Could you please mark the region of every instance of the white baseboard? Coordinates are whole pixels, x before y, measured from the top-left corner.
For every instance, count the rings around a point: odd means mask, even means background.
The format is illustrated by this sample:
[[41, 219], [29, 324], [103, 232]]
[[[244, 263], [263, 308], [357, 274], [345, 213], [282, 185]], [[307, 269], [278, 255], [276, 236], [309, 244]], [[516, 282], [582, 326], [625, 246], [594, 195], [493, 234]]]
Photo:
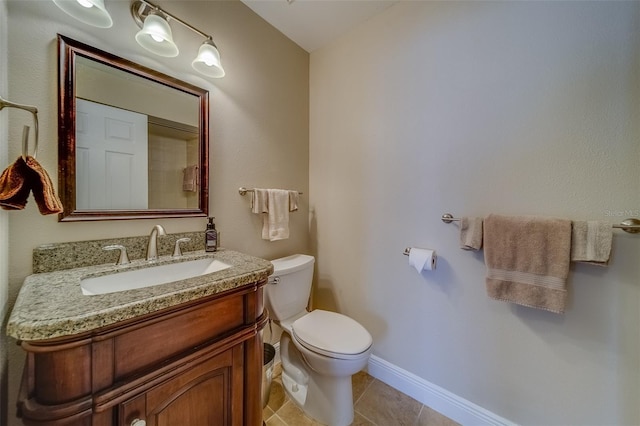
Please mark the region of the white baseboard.
[[482, 425], [515, 426], [515, 423], [501, 417], [475, 404], [388, 362], [372, 354], [369, 361], [367, 370], [370, 375], [409, 396], [439, 412], [449, 418], [463, 425]]

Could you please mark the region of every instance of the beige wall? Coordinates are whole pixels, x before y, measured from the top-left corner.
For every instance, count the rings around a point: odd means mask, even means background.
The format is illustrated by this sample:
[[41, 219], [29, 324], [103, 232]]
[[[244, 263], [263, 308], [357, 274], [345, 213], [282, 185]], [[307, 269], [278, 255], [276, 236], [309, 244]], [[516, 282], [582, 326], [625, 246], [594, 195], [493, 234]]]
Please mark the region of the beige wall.
[[[202, 39], [174, 24], [173, 31], [182, 53], [176, 58], [161, 58], [148, 53], [136, 44], [134, 37], [137, 28], [129, 13], [129, 1], [109, 1], [107, 6], [115, 22], [111, 29], [96, 29], [83, 24], [66, 15], [50, 1], [32, 1], [10, 0], [8, 4], [9, 61], [1, 61], [2, 66], [8, 62], [10, 94], [17, 101], [36, 105], [39, 109], [41, 139], [38, 159], [49, 172], [53, 180], [57, 180], [57, 63], [56, 34], [60, 33], [210, 90], [211, 113], [210, 118], [210, 214], [216, 217], [217, 229], [222, 232], [222, 246], [269, 259], [297, 252], [308, 252], [308, 199], [303, 196], [300, 211], [291, 215], [291, 239], [272, 243], [260, 239], [261, 219], [249, 211], [249, 197], [241, 197], [236, 190], [241, 186], [280, 187], [297, 189], [308, 193], [308, 54], [258, 17], [239, 1], [164, 1], [162, 6], [201, 30], [212, 34], [220, 50], [227, 76], [219, 80], [210, 80], [197, 74], [190, 66]], [[14, 301], [23, 280], [31, 271], [31, 251], [41, 243], [105, 238], [115, 236], [147, 235], [154, 223], [162, 224], [170, 232], [205, 230], [206, 219], [133, 220], [86, 223], [58, 223], [56, 217], [40, 216], [32, 198], [25, 211], [9, 213], [9, 302]], [[9, 424], [15, 424], [13, 409], [24, 356], [11, 340], [9, 361], [10, 415]], [[12, 113], [9, 122], [9, 159], [19, 155], [20, 132], [26, 117]], [[8, 278], [3, 270], [0, 285]], [[2, 245], [0, 255], [7, 252]]]
[[[5, 335], [5, 317], [7, 312], [8, 294], [8, 255], [9, 240], [8, 233], [9, 215], [5, 210], [0, 210], [0, 316], [3, 320], [0, 329], [0, 424], [5, 424], [7, 416], [7, 369], [8, 365], [7, 352], [7, 339]], [[7, 42], [8, 38], [6, 0], [0, 0], [0, 94], [3, 98], [11, 100], [8, 93], [7, 74], [8, 51]], [[0, 114], [0, 166], [2, 170], [9, 164], [8, 149], [8, 109], [4, 109]]]
[[[569, 281], [570, 303], [564, 316], [490, 300], [485, 296], [483, 255], [458, 249], [458, 226], [440, 222], [440, 215], [530, 214], [615, 222], [640, 212], [640, 2], [400, 2], [329, 46], [311, 54], [310, 187], [311, 230], [319, 278], [318, 305], [332, 307], [359, 320], [374, 336], [374, 355], [515, 423], [535, 425], [640, 424], [640, 267], [640, 237], [615, 230], [613, 254], [609, 268], [573, 264]], [[431, 247], [439, 253], [438, 270], [418, 275], [402, 254], [406, 246]]]

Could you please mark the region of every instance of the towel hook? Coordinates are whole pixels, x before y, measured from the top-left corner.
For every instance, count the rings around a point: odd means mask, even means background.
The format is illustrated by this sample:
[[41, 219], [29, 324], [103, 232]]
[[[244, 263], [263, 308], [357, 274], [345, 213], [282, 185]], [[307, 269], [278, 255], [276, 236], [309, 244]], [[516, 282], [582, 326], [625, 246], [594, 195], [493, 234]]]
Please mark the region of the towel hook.
[[[19, 104], [3, 99], [0, 95], [0, 110], [6, 107], [22, 109], [31, 112], [33, 117], [34, 123], [34, 136], [35, 140], [32, 158], [36, 158], [37, 154], [38, 146], [38, 136], [39, 130], [37, 112], [37, 108], [34, 106]], [[25, 162], [28, 155], [28, 142], [29, 126], [25, 125], [23, 129], [23, 138], [22, 157]]]

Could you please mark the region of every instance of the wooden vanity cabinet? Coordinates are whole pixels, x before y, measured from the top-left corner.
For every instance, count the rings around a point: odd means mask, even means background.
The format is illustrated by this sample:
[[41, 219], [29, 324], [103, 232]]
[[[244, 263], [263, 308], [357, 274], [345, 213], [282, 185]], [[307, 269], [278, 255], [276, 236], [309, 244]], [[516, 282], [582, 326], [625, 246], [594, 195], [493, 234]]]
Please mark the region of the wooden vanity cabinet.
[[111, 325], [80, 335], [48, 340], [20, 342], [28, 355], [18, 405], [18, 413], [25, 425], [80, 425], [93, 426], [124, 425], [141, 426], [145, 422], [147, 426], [204, 425], [262, 425], [261, 384], [263, 356], [262, 330], [266, 321], [263, 311], [262, 288], [266, 280], [253, 284]]

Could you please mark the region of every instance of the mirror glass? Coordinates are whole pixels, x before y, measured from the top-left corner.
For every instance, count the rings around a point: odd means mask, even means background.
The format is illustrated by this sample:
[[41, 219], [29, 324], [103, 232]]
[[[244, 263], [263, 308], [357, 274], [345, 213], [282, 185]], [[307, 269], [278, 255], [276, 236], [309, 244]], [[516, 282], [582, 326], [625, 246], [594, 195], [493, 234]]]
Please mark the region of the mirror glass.
[[60, 220], [94, 220], [168, 217], [207, 216], [208, 205], [208, 92], [204, 90], [121, 58], [59, 35], [60, 94], [59, 103], [59, 186], [65, 212], [60, 216]]

